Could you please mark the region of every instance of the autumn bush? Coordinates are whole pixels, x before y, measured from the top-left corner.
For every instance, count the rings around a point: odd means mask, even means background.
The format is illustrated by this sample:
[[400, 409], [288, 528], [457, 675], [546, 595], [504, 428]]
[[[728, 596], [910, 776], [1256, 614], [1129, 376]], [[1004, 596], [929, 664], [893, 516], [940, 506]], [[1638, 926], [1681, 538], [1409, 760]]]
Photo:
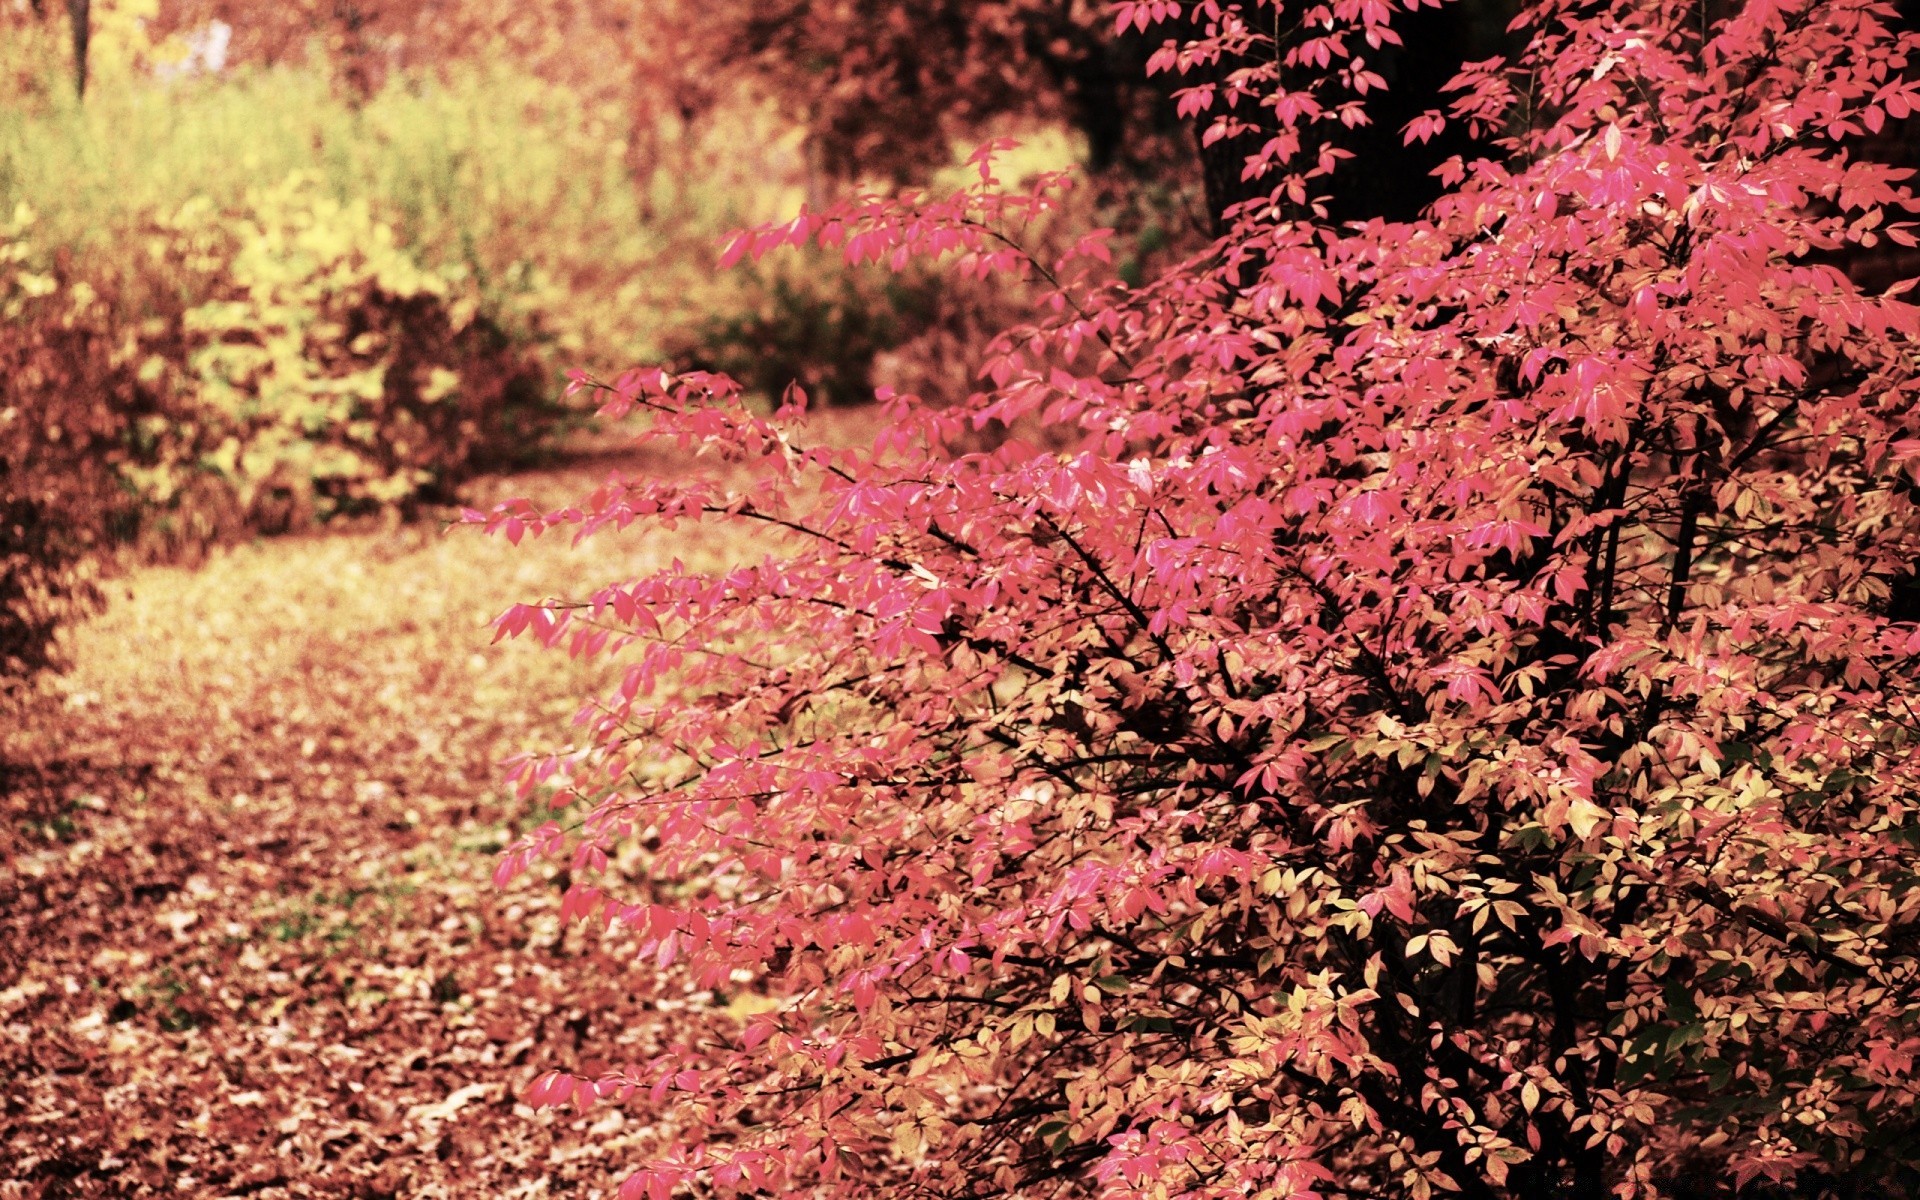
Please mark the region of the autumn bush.
[[4, 678], [16, 681], [49, 664], [54, 627], [83, 610], [98, 567], [119, 556], [167, 556], [247, 533], [287, 531], [338, 516], [451, 500], [453, 486], [476, 469], [522, 461], [561, 414], [542, 353], [547, 337], [538, 308], [490, 303], [460, 270], [423, 268], [365, 202], [341, 204], [297, 173], [230, 210], [201, 199], [153, 217], [130, 237], [128, 261], [112, 272], [65, 248], [50, 252], [35, 238], [31, 211], [22, 205], [0, 235], [0, 351], [7, 369], [0, 383], [0, 469], [5, 476]]
[[804, 260], [800, 265], [772, 264], [766, 272], [756, 272], [732, 305], [705, 314], [662, 349], [691, 368], [722, 371], [756, 394], [777, 397], [791, 383], [800, 385], [823, 404], [870, 404], [874, 392], [873, 367], [876, 358], [907, 343], [928, 321], [938, 282], [925, 279], [905, 281], [882, 271], [863, 278], [836, 268], [816, 274]]
[[720, 372], [740, 384], [748, 396], [765, 405], [796, 385], [819, 407], [872, 406], [877, 390], [910, 391], [934, 403], [956, 403], [971, 394], [984, 349], [996, 332], [1023, 312], [1022, 288], [975, 280], [959, 281], [925, 270], [891, 271], [868, 263], [850, 267], [818, 249], [739, 269], [740, 280], [715, 299], [717, 304], [661, 338], [661, 352], [676, 369]]
[[[748, 264], [726, 274], [724, 285], [697, 293], [698, 303], [682, 326], [660, 338], [664, 361], [676, 368], [722, 372], [753, 396], [773, 401], [791, 384], [801, 387], [816, 405], [841, 406], [871, 405], [877, 388], [910, 392], [934, 404], [959, 403], [975, 389], [977, 370], [994, 335], [1026, 314], [1038, 279], [998, 276], [959, 278], [929, 262], [849, 263], [833, 248], [812, 248]], [[1080, 234], [1119, 217], [1130, 234], [1112, 239], [1123, 258], [1115, 265], [1124, 278], [1176, 257], [1176, 249], [1195, 250], [1198, 239], [1184, 229], [1169, 189], [1132, 188], [1108, 177], [1094, 186], [1063, 187], [1021, 235], [1022, 253], [1049, 259], [1069, 248]], [[1073, 140], [1058, 130], [1005, 149], [995, 161], [1001, 175], [1016, 185], [1077, 159]], [[893, 189], [888, 193], [909, 204], [924, 191], [938, 192], [964, 183], [972, 168], [936, 170], [927, 189]]]
[[[212, 475], [254, 528], [305, 524], [337, 514], [450, 496], [449, 487], [486, 460], [507, 461], [537, 444], [556, 411], [537, 357], [539, 313], [484, 313], [480, 296], [460, 272], [422, 267], [364, 201], [340, 203], [298, 172], [277, 186], [256, 191], [239, 213], [191, 202], [163, 223], [151, 248], [164, 267], [183, 276], [200, 275], [205, 297], [179, 317], [183, 354], [178, 408], [154, 423], [152, 435], [168, 459], [140, 477], [146, 490], [174, 492], [181, 471]], [[533, 327], [511, 337], [500, 322], [517, 318]]]
[[[1920, 552], [1920, 314], [1900, 290], [1865, 293], [1821, 255], [1914, 236], [1906, 175], [1862, 153], [1860, 137], [1920, 108], [1909, 35], [1871, 0], [1534, 0], [1518, 17], [1513, 55], [1470, 62], [1405, 138], [1471, 133], [1477, 149], [1441, 165], [1442, 194], [1414, 219], [1331, 222], [1322, 199], [1344, 185], [1341, 139], [1384, 83], [1367, 59], [1398, 36], [1384, 4], [1117, 3], [1112, 20], [1163, 43], [1149, 67], [1181, 75], [1180, 104], [1258, 187], [1218, 189], [1219, 243], [1135, 288], [1111, 279], [1098, 237], [1035, 260], [1016, 247], [1059, 181], [1002, 189], [983, 150], [978, 181], [946, 198], [862, 198], [743, 234], [733, 258], [813, 242], [863, 262], [938, 259], [960, 277], [1014, 271], [1053, 284], [1033, 320], [1000, 338], [976, 396], [955, 409], [891, 397], [892, 424], [869, 451], [812, 443], [799, 395], [765, 418], [722, 376], [636, 370], [600, 386], [608, 414], [641, 413], [643, 435], [741, 465], [702, 484], [621, 478], [556, 511], [514, 501], [470, 518], [515, 540], [550, 529], [603, 537], [633, 521], [747, 521], [788, 549], [728, 572], [670, 569], [502, 613], [497, 632], [626, 662], [622, 685], [582, 705], [575, 745], [513, 762], [515, 784], [573, 809], [506, 850], [497, 876], [560, 874], [564, 916], [601, 924], [661, 1013], [583, 1062], [551, 1061], [525, 1093], [533, 1105], [633, 1105], [649, 1151], [619, 1193], [1167, 1197], [1904, 1196], [1920, 1187], [1920, 833], [1914, 713], [1920, 654], [1909, 581]], [[974, 430], [1041, 428], [977, 450]]]
[[53, 631], [60, 623], [86, 611], [97, 596], [89, 563], [102, 531], [98, 515], [109, 512], [120, 496], [106, 459], [120, 426], [104, 384], [111, 379], [131, 394], [136, 384], [100, 315], [106, 303], [92, 288], [66, 277], [61, 263], [35, 263], [27, 236], [32, 214], [23, 206], [0, 225], [0, 691], [53, 663]]

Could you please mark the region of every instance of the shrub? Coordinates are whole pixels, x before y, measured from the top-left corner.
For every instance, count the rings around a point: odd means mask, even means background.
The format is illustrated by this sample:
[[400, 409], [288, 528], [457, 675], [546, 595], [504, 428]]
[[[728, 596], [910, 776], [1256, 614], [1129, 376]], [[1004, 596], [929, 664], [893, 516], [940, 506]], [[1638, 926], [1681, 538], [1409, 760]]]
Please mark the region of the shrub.
[[938, 282], [927, 277], [909, 278], [883, 272], [849, 270], [832, 256], [810, 255], [796, 264], [766, 264], [766, 269], [749, 271], [742, 287], [677, 335], [669, 335], [662, 350], [689, 368], [718, 371], [738, 380], [752, 395], [779, 397], [790, 383], [799, 385], [820, 404], [846, 406], [872, 402], [875, 361], [923, 335], [935, 324]]
[[234, 213], [201, 199], [143, 225], [125, 259], [110, 265], [65, 251], [45, 256], [25, 236], [32, 217], [23, 205], [0, 237], [0, 557], [0, 677], [16, 681], [51, 664], [52, 630], [85, 608], [91, 576], [103, 559], [125, 553], [166, 556], [247, 532], [279, 532], [339, 515], [449, 500], [452, 486], [474, 469], [516, 461], [535, 449], [558, 413], [542, 365], [542, 314], [497, 293], [488, 302], [464, 271], [423, 269], [365, 203], [335, 203], [298, 173]]
[[[538, 360], [481, 310], [479, 298], [462, 273], [422, 268], [363, 201], [341, 203], [321, 194], [310, 179], [297, 173], [282, 184], [254, 193], [244, 214], [223, 214], [207, 203], [191, 203], [167, 223], [158, 250], [176, 263], [188, 255], [205, 265], [205, 241], [221, 242], [206, 300], [183, 313], [180, 328], [188, 347], [179, 388], [181, 404], [159, 436], [180, 442], [171, 452], [177, 469], [188, 461], [222, 481], [252, 526], [272, 528], [429, 497], [445, 499], [450, 484], [481, 463], [501, 460], [535, 443], [552, 414]], [[147, 486], [166, 488], [168, 482], [155, 473]]]
[[[1461, 121], [1490, 141], [1418, 220], [1329, 226], [1313, 206], [1338, 155], [1293, 159], [1303, 124], [1362, 121], [1368, 48], [1393, 40], [1387, 5], [1160, 4], [1117, 4], [1119, 25], [1176, 32], [1157, 69], [1228, 64], [1182, 98], [1221, 132], [1252, 109], [1278, 123], [1245, 164], [1273, 193], [1229, 212], [1221, 244], [1139, 289], [1064, 280], [1053, 308], [1000, 343], [984, 393], [952, 412], [896, 400], [896, 426], [861, 453], [811, 446], [797, 411], [756, 418], [727, 379], [634, 372], [609, 386], [608, 412], [646, 411], [650, 433], [761, 466], [753, 485], [618, 480], [557, 513], [514, 502], [476, 518], [516, 539], [558, 525], [586, 535], [638, 519], [743, 521], [782, 538], [777, 553], [719, 574], [671, 569], [501, 614], [498, 632], [628, 662], [622, 685], [581, 708], [579, 746], [512, 765], [521, 788], [561, 785], [582, 809], [507, 849], [502, 881], [551, 856], [569, 872], [561, 915], [612, 926], [636, 978], [660, 998], [659, 1023], [622, 1030], [612, 1066], [548, 1069], [527, 1090], [532, 1104], [635, 1104], [641, 1160], [621, 1195], [1411, 1196], [1908, 1195], [1920, 1184], [1920, 753], [1920, 631], [1899, 592], [1920, 552], [1920, 312], [1898, 295], [1866, 293], [1809, 254], [1913, 234], [1903, 174], [1854, 155], [1853, 137], [1920, 106], [1906, 37], [1879, 3], [1535, 0], [1522, 15], [1523, 53], [1470, 66], [1412, 137]], [[945, 253], [961, 271], [1019, 265], [994, 236], [1044, 202], [982, 185], [944, 202], [855, 204], [748, 234], [743, 251], [818, 240], [862, 259]], [[1071, 446], [954, 450], [966, 428], [1038, 418]]]
[[[790, 383], [801, 386], [813, 403], [836, 407], [869, 404], [877, 389], [912, 393], [935, 404], [958, 403], [973, 391], [992, 336], [1028, 313], [1037, 280], [1002, 277], [961, 278], [924, 263], [848, 263], [829, 249], [814, 249], [744, 265], [727, 283], [707, 286], [687, 308], [697, 311], [662, 337], [661, 350], [676, 367], [723, 373], [762, 401], [780, 397]], [[1100, 189], [1062, 187], [1041, 219], [1022, 230], [1022, 251], [1041, 259], [1059, 254], [1105, 214], [1123, 216], [1133, 235], [1114, 237], [1123, 276], [1152, 261], [1169, 243], [1165, 197], [1152, 193], [1116, 197]], [[1056, 136], [1036, 146], [1009, 146], [998, 169], [1015, 180], [1047, 174], [1048, 167], [1073, 160], [1072, 149]], [[965, 170], [940, 172], [938, 182], [965, 181]], [[896, 192], [897, 201], [911, 205], [919, 192]]]
[[22, 204], [0, 228], [0, 690], [54, 664], [53, 630], [97, 600], [89, 562], [109, 521], [126, 499], [111, 466], [122, 429], [122, 406], [145, 402], [127, 365], [125, 346], [102, 319], [108, 303], [88, 282], [71, 278], [71, 262], [40, 263], [28, 236], [34, 215]]

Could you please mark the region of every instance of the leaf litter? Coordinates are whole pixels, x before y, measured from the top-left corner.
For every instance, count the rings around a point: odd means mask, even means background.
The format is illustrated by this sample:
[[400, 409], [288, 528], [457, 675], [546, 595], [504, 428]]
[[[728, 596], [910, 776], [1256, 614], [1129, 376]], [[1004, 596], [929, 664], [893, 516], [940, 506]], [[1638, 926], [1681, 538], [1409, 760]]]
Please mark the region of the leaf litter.
[[[0, 1200], [69, 1196], [600, 1196], [647, 1132], [615, 1110], [535, 1112], [516, 1098], [542, 1064], [626, 1046], [656, 1024], [638, 1014], [672, 1005], [634, 978], [616, 943], [557, 920], [564, 875], [499, 893], [490, 883], [495, 851], [550, 814], [513, 801], [498, 781], [507, 754], [555, 745], [582, 698], [603, 688], [613, 668], [511, 642], [491, 646], [486, 621], [517, 600], [582, 592], [596, 580], [680, 558], [698, 567], [741, 555], [740, 533], [708, 527], [569, 546], [558, 536], [522, 545], [431, 524], [258, 542], [217, 553], [199, 567], [142, 569], [120, 580], [110, 610], [69, 635], [72, 669], [0, 730], [0, 1144], [6, 1156]], [[560, 504], [593, 487], [605, 468], [577, 467], [477, 482], [476, 503], [517, 493]], [[629, 471], [674, 469], [656, 455], [621, 462]]]

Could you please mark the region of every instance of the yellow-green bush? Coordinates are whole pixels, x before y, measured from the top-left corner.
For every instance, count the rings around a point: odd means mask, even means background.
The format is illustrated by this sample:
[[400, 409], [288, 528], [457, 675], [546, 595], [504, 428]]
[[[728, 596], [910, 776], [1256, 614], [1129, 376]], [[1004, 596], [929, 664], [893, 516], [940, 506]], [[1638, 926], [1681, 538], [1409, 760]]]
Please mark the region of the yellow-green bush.
[[[213, 269], [203, 284], [207, 297], [180, 316], [181, 361], [156, 350], [142, 366], [147, 374], [177, 373], [178, 401], [162, 425], [149, 421], [155, 461], [132, 472], [141, 490], [163, 503], [181, 492], [181, 471], [206, 473], [219, 480], [252, 527], [270, 529], [445, 493], [447, 486], [475, 466], [532, 443], [550, 412], [540, 364], [522, 340], [508, 336], [462, 268], [434, 270], [421, 266], [363, 200], [341, 203], [320, 190], [312, 178], [298, 172], [277, 186], [254, 191], [242, 212], [222, 212], [207, 201], [192, 201], [156, 228], [150, 252], [189, 275]], [[513, 313], [523, 327], [537, 322], [537, 313]]]
[[[342, 514], [451, 498], [450, 486], [469, 471], [524, 454], [558, 412], [540, 350], [541, 313], [534, 304], [486, 299], [464, 268], [431, 269], [420, 264], [365, 201], [341, 204], [298, 173], [226, 210], [202, 198], [147, 222], [125, 245], [122, 271], [87, 277], [89, 261], [65, 249], [48, 252], [28, 239], [31, 214], [23, 205], [0, 229], [0, 678], [16, 678], [47, 665], [50, 631], [86, 599], [85, 564], [115, 545], [159, 553], [249, 531], [276, 532]], [[137, 306], [123, 292], [130, 278], [146, 285]]]

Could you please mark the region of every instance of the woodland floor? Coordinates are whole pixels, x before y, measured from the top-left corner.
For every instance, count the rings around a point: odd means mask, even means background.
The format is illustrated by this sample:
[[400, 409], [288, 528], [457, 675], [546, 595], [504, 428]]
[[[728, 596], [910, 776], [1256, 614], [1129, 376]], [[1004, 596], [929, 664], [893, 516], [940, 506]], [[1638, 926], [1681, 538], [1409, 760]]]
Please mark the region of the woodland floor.
[[[197, 568], [148, 569], [114, 580], [111, 606], [71, 638], [73, 667], [31, 711], [0, 720], [0, 1199], [78, 1195], [592, 1196], [608, 1194], [641, 1131], [614, 1109], [534, 1113], [515, 1098], [540, 1068], [591, 1064], [645, 998], [604, 944], [559, 927], [553, 882], [493, 889], [494, 851], [543, 819], [499, 787], [499, 761], [510, 752], [564, 743], [572, 715], [607, 674], [524, 642], [491, 645], [485, 622], [513, 601], [578, 593], [646, 565], [715, 563], [744, 552], [711, 532], [629, 533], [573, 550], [556, 534], [515, 548], [469, 529], [425, 525], [266, 541], [222, 551]], [[555, 503], [583, 494], [607, 472], [603, 462], [481, 483], [478, 501], [519, 493]]]

